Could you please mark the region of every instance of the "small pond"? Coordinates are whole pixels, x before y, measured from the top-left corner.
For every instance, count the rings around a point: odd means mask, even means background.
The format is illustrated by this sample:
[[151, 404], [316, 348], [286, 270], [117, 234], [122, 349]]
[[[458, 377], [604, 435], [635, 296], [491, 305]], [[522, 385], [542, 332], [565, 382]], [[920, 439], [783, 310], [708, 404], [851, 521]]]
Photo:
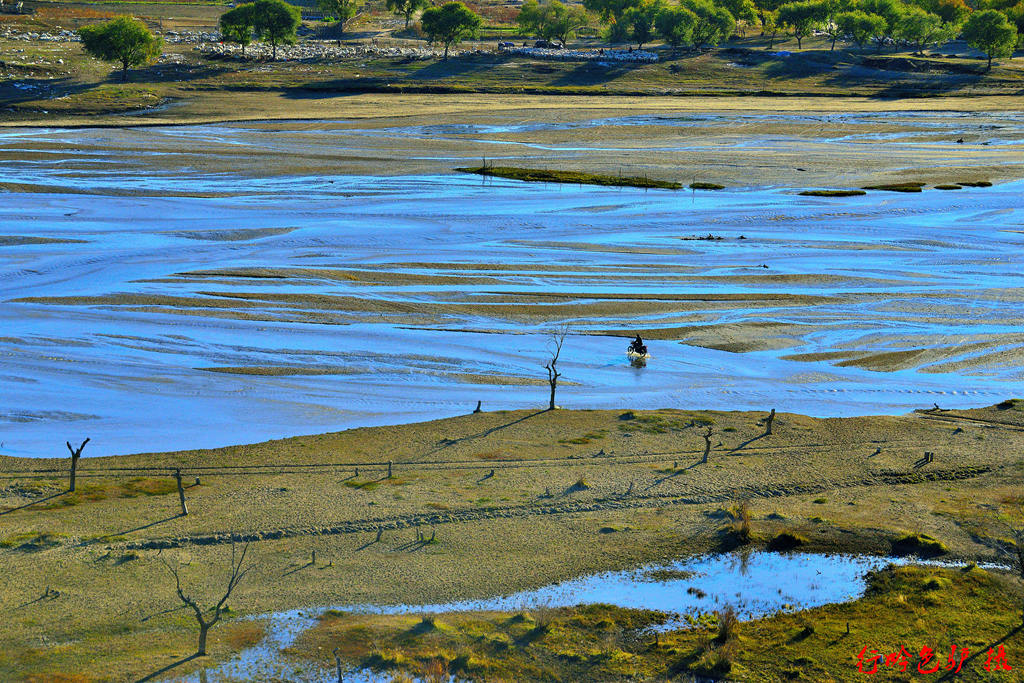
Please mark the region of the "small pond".
[[[687, 627], [686, 617], [717, 610], [731, 604], [743, 620], [761, 617], [782, 610], [796, 610], [856, 599], [866, 588], [865, 573], [891, 564], [907, 564], [907, 558], [756, 552], [699, 557], [636, 569], [596, 574], [509, 595], [448, 603], [381, 605], [360, 604], [287, 611], [269, 615], [268, 635], [262, 643], [241, 653], [237, 658], [205, 672], [203, 679], [199, 674], [165, 680], [214, 683], [241, 680], [284, 680], [308, 683], [332, 683], [337, 679], [333, 672], [319, 670], [308, 664], [294, 664], [279, 654], [304, 631], [316, 624], [317, 618], [329, 609], [375, 614], [431, 614], [466, 611], [505, 611], [599, 603], [631, 608], [656, 609], [672, 615], [664, 630]], [[354, 671], [345, 681], [389, 681], [391, 676], [377, 677], [369, 671]]]

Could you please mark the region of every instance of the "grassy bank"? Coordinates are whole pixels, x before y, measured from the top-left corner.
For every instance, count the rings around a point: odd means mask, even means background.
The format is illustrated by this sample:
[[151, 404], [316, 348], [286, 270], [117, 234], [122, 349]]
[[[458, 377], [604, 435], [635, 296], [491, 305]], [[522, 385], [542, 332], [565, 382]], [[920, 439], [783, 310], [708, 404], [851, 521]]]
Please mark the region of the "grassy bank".
[[645, 188], [670, 189], [682, 189], [682, 183], [632, 176], [615, 176], [577, 171], [567, 171], [496, 166], [455, 168], [459, 172], [531, 182], [545, 182]]

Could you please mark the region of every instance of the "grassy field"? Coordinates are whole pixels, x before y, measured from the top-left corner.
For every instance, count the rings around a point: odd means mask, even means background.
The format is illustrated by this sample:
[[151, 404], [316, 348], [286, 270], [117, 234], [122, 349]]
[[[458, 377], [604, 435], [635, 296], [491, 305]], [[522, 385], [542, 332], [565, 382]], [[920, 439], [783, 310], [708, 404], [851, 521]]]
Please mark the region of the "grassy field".
[[[795, 547], [815, 551], [915, 554], [961, 561], [992, 559], [990, 523], [998, 510], [1019, 507], [1024, 471], [1024, 411], [1009, 403], [983, 410], [918, 413], [900, 417], [821, 419], [779, 413], [771, 436], [764, 435], [763, 413], [675, 411], [526, 411], [485, 413], [421, 424], [364, 429], [212, 450], [83, 459], [76, 494], [66, 493], [66, 461], [0, 458], [0, 559], [5, 569], [0, 605], [8, 616], [0, 633], [0, 679], [15, 681], [131, 681], [169, 666], [177, 674], [220, 659], [260, 638], [262, 624], [237, 618], [289, 608], [357, 603], [433, 602], [509, 593], [580, 575], [740, 547]], [[771, 656], [770, 643], [785, 642], [806, 622], [816, 631], [807, 643], [793, 641], [777, 671], [796, 669], [809, 680], [847, 680], [855, 642], [885, 648], [905, 637], [909, 646], [960, 640], [973, 649], [1019, 619], [1021, 586], [999, 573], [923, 571], [881, 580], [886, 588], [860, 602], [741, 625], [729, 658], [738, 672], [759, 670]], [[612, 679], [650, 671], [695, 671], [703, 665], [706, 631], [671, 634], [655, 650], [630, 639], [616, 614], [598, 651], [559, 658], [557, 652], [581, 647], [594, 625], [571, 610], [551, 617], [568, 621], [564, 642], [545, 636], [538, 648], [498, 659], [484, 640], [470, 648], [491, 680], [536, 667], [552, 667], [568, 679], [582, 672], [605, 672]], [[229, 601], [230, 618], [212, 632], [211, 658], [187, 659], [194, 645], [194, 619], [180, 605], [164, 561], [182, 564], [187, 589], [203, 603], [213, 604], [226, 579], [232, 539], [248, 542], [257, 566]], [[337, 639], [354, 665], [392, 650], [407, 622], [383, 618], [366, 626], [382, 633], [376, 644], [353, 638], [348, 617], [340, 617], [310, 635], [298, 656], [324, 661], [317, 639]], [[418, 670], [443, 650], [455, 653], [444, 664], [452, 668], [461, 640], [498, 628], [502, 615], [466, 615], [439, 632], [450, 641], [405, 642], [400, 669]], [[181, 517], [171, 471], [182, 468], [190, 514]], [[858, 636], [812, 656], [811, 647], [831, 642], [848, 620]], [[709, 464], [700, 465], [708, 425], [713, 435]], [[872, 621], [881, 604], [895, 610], [882, 624]], [[960, 617], [951, 614], [958, 600], [966, 605]], [[436, 538], [434, 543], [415, 543], [419, 534]], [[934, 462], [922, 462], [925, 449], [936, 453]], [[652, 615], [626, 615], [634, 624]], [[937, 576], [938, 593], [925, 586]]]
[[[501, 95], [732, 97], [753, 95], [768, 99], [803, 97], [860, 97], [878, 100], [993, 96], [1019, 98], [1024, 90], [1024, 66], [1017, 60], [1002, 60], [989, 72], [981, 59], [960, 43], [924, 57], [850, 49], [829, 50], [826, 41], [809, 38], [801, 51], [783, 37], [770, 49], [761, 37], [736, 37], [727, 44], [709, 51], [674, 51], [655, 46], [662, 56], [658, 63], [635, 65], [548, 61], [495, 53], [454, 58], [447, 61], [372, 56], [307, 62], [282, 60], [275, 62], [211, 59], [186, 44], [167, 44], [160, 62], [131, 72], [129, 85], [119, 84], [119, 72], [84, 55], [78, 44], [29, 42], [0, 39], [0, 102], [0, 122], [36, 122], [57, 117], [86, 117], [127, 112], [170, 102], [188, 105], [170, 115], [194, 119], [232, 110], [232, 101], [240, 92], [287, 98], [292, 117], [307, 118], [324, 100], [364, 93], [435, 95], [479, 93]], [[34, 32], [76, 27], [124, 12], [135, 13], [160, 30], [214, 30], [223, 8], [215, 3], [106, 3], [41, 3], [35, 16], [2, 16], [0, 24]], [[397, 31], [400, 22], [375, 5], [357, 19], [343, 43], [425, 47], [425, 41]], [[509, 37], [511, 14], [503, 7], [493, 7], [492, 37]], [[492, 41], [464, 45], [493, 50]], [[597, 48], [602, 44], [589, 38], [580, 44]], [[309, 28], [314, 33], [322, 27], [314, 22]]]

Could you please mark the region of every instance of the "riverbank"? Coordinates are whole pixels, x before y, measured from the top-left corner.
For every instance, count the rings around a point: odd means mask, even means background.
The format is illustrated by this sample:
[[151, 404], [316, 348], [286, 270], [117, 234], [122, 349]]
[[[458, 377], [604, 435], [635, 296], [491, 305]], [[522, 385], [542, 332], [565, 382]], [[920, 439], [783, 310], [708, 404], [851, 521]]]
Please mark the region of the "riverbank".
[[[129, 681], [177, 662], [190, 653], [191, 616], [180, 609], [162, 559], [188, 562], [183, 575], [196, 595], [214, 598], [224, 579], [232, 540], [248, 541], [257, 566], [229, 602], [238, 616], [311, 606], [359, 603], [426, 603], [504, 594], [590, 573], [625, 568], [745, 545], [762, 548], [787, 533], [806, 551], [888, 554], [898, 551], [965, 560], [991, 559], [983, 531], [994, 510], [1019, 500], [1024, 417], [1016, 402], [975, 410], [918, 412], [906, 416], [822, 419], [779, 413], [766, 436], [765, 412], [641, 411], [501, 411], [397, 427], [371, 428], [212, 450], [83, 459], [76, 494], [64, 493], [66, 459], [0, 459], [0, 556], [7, 570], [0, 605], [11, 616], [0, 638], [0, 674], [8, 681], [76, 673], [84, 680]], [[234, 620], [211, 633], [217, 658], [236, 652], [261, 637], [251, 622]], [[190, 515], [181, 517], [170, 469], [181, 467]], [[709, 463], [701, 460], [710, 426]], [[196, 668], [195, 660], [183, 662], [177, 672]], [[934, 461], [923, 462], [924, 451], [935, 452]]]

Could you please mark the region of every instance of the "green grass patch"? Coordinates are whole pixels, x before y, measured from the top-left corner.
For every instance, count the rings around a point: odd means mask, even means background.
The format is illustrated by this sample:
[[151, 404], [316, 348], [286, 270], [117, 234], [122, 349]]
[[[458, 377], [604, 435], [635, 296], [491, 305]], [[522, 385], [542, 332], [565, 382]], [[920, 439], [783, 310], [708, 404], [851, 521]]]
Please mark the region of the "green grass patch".
[[532, 182], [545, 182], [562, 183], [666, 189], [679, 189], [683, 186], [677, 182], [659, 180], [636, 176], [616, 176], [583, 172], [536, 169], [514, 167], [483, 166], [458, 168], [454, 169], [460, 172]]
[[932, 557], [948, 553], [949, 549], [941, 542], [928, 535], [919, 533], [917, 534], [905, 534], [892, 541], [892, 547], [894, 554], [902, 556], [905, 555], [915, 555], [923, 557]]
[[381, 482], [376, 480], [368, 480], [350, 479], [343, 482], [344, 486], [355, 489], [369, 491], [379, 488]]
[[923, 191], [925, 184], [916, 182], [907, 182], [903, 183], [882, 184], [865, 186], [861, 189], [868, 190], [873, 190], [910, 193], [919, 193]]
[[24, 552], [33, 552], [55, 547], [59, 546], [66, 535], [54, 532], [43, 532], [34, 531], [30, 532], [22, 532], [8, 536], [0, 540], [0, 548], [5, 548], [12, 549]]
[[693, 190], [708, 190], [712, 191], [725, 189], [725, 186], [716, 183], [706, 182], [694, 182], [689, 185], [689, 188]]
[[986, 187], [990, 187], [994, 184], [989, 181], [973, 181], [969, 182], [960, 182], [956, 184], [965, 187], [976, 187], [981, 188]]
[[789, 551], [804, 545], [809, 542], [807, 538], [793, 532], [785, 531], [777, 534], [768, 542], [768, 549], [778, 552], [784, 552]]
[[958, 190], [962, 189], [962, 186], [955, 184], [942, 184], [934, 186], [936, 190], [945, 190], [947, 191], [952, 190]]
[[802, 196], [825, 197], [838, 197], [861, 196], [867, 194], [865, 190], [859, 189], [852, 189], [838, 190], [833, 189], [829, 190], [806, 190], [799, 193]]

